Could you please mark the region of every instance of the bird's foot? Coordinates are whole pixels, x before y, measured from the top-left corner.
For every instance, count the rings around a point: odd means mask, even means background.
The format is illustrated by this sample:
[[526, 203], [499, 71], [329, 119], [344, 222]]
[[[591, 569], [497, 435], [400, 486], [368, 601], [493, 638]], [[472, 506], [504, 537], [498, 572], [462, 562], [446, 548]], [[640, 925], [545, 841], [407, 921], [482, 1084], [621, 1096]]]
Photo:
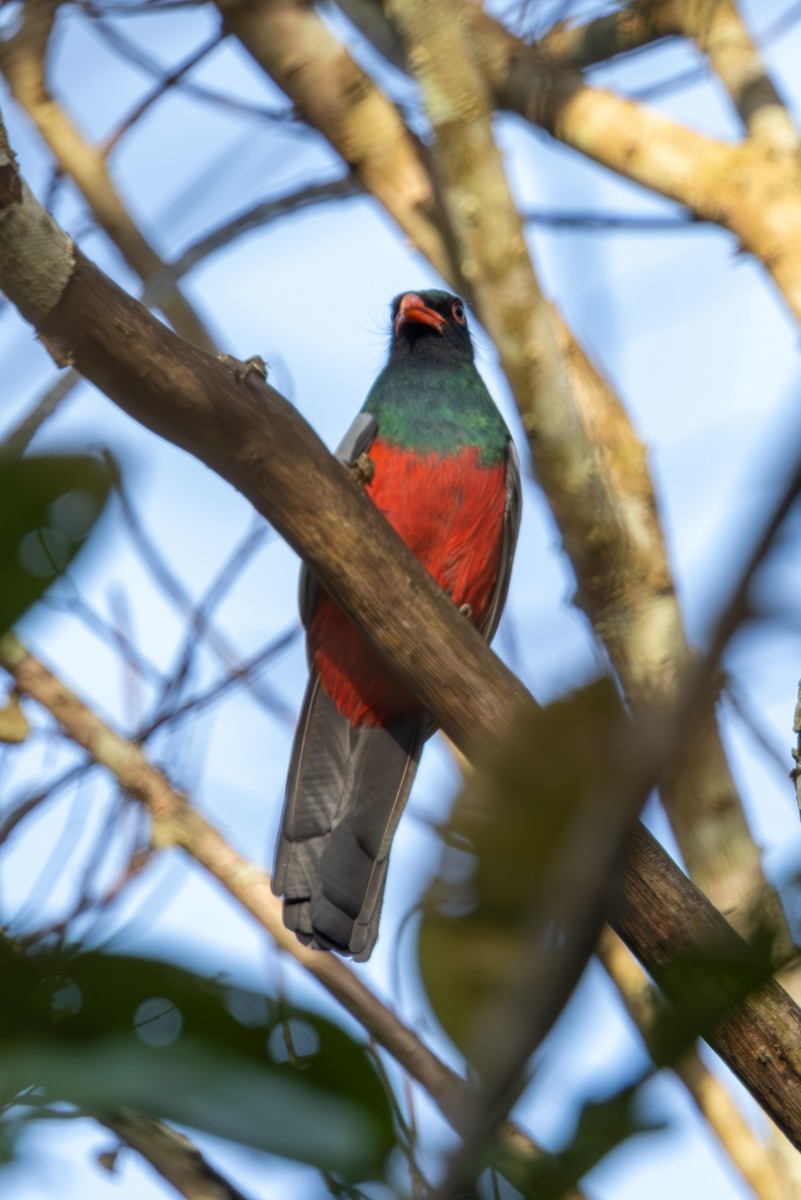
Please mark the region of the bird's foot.
[[375, 465], [373, 460], [369, 458], [367, 453], [363, 452], [353, 461], [346, 464], [348, 470], [356, 484], [363, 486], [372, 481], [375, 473]]
[[268, 373], [268, 365], [260, 355], [254, 355], [243, 361], [237, 359], [233, 356], [225, 354], [218, 355], [220, 361], [233, 367], [234, 375], [237, 383], [245, 382], [251, 374], [258, 376], [264, 383], [267, 379]]
[[471, 620], [473, 615], [473, 610], [471, 604], [463, 604], [459, 606], [459, 612], [463, 615], [469, 620]]

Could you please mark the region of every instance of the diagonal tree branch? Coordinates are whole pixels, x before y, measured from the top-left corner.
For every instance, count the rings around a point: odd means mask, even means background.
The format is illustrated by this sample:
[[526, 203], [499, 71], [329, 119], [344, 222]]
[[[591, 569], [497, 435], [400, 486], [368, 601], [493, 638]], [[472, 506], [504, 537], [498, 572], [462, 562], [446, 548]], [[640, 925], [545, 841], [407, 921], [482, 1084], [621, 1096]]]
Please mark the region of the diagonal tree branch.
[[769, 75], [764, 62], [745, 24], [734, 0], [650, 0], [641, 6], [647, 8], [654, 28], [665, 34], [680, 34], [693, 39], [718, 75], [729, 95], [749, 136], [770, 148], [774, 154], [796, 154], [799, 149], [799, 137], [785, 105]]
[[124, 1143], [143, 1157], [177, 1192], [188, 1200], [247, 1200], [243, 1193], [211, 1166], [195, 1145], [185, 1136], [164, 1123], [128, 1109], [123, 1109], [109, 1116], [98, 1119]]
[[376, 197], [421, 252], [446, 276], [448, 271], [448, 255], [432, 216], [434, 205], [430, 182], [417, 148], [399, 114], [369, 76], [360, 69], [310, 5], [291, 0], [217, 0], [226, 31], [240, 39], [245, 49], [291, 99], [297, 111], [310, 125], [324, 132], [368, 193]]
[[[137, 227], [124, 205], [107, 171], [102, 154], [89, 146], [47, 89], [45, 78], [45, 59], [59, 0], [26, 0], [21, 27], [13, 37], [0, 42], [0, 69], [14, 98], [36, 127], [62, 171], [72, 179], [85, 198], [97, 221], [117, 247], [127, 263], [144, 282], [163, 268], [163, 263]], [[176, 286], [161, 298], [161, 308], [176, 330], [189, 340], [208, 349], [213, 348], [213, 340], [196, 312]]]
[[[697, 1048], [693, 1046], [673, 1066], [674, 1071], [734, 1165], [759, 1200], [784, 1200], [786, 1194], [776, 1169], [753, 1131], [741, 1114], [725, 1087], [705, 1065]], [[618, 991], [625, 1008], [648, 1047], [661, 1003], [645, 973], [617, 936], [607, 927], [602, 934], [597, 951], [600, 960]]]
[[762, 262], [797, 321], [801, 319], [801, 163], [795, 154], [776, 154], [772, 147], [752, 138], [737, 147], [711, 139], [610, 91], [587, 87], [580, 72], [556, 65], [537, 46], [527, 47], [477, 5], [463, 0], [474, 21], [482, 65], [499, 107], [519, 113], [569, 146], [633, 182], [687, 206], [699, 219], [712, 221], [733, 232], [745, 248]]
[[[454, 621], [454, 606], [356, 486], [294, 409], [242, 364], [213, 357], [178, 338], [85, 259], [28, 192], [0, 141], [0, 286], [39, 331], [47, 347], [62, 361], [67, 357], [82, 374], [148, 427], [203, 459], [243, 493], [291, 545], [311, 560], [319, 577], [375, 644], [434, 713], [456, 700], [457, 724], [445, 729], [464, 746], [482, 737], [503, 736], [519, 705], [531, 701], [521, 683], [485, 647], [480, 635], [464, 617]], [[496, 676], [505, 680], [507, 701], [499, 706], [485, 698], [487, 680]], [[364, 589], [359, 580], [381, 579], [385, 587]], [[407, 596], [409, 603], [400, 610], [393, 596]]]

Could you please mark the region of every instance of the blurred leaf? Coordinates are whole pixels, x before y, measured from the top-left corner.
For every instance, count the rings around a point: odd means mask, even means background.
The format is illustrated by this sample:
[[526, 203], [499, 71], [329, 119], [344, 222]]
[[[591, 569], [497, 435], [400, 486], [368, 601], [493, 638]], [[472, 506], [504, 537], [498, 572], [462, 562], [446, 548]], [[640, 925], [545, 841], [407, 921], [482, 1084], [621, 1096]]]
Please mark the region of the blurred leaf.
[[101, 461], [89, 455], [49, 455], [20, 459], [0, 458], [0, 633], [7, 631], [71, 563], [103, 509], [112, 481], [109, 471]]
[[700, 1037], [707, 1038], [722, 1018], [774, 975], [775, 965], [773, 960], [774, 932], [772, 926], [762, 925], [755, 930], [748, 943], [734, 936], [722, 940], [710, 940], [701, 949], [693, 948], [678, 954], [660, 968], [652, 967], [655, 980], [670, 1002], [657, 1015], [648, 1038], [648, 1049], [653, 1060], [660, 1066], [672, 1066]]
[[630, 784], [633, 760], [630, 733], [612, 684], [600, 680], [568, 699], [554, 703], [520, 725], [481, 771], [470, 778], [456, 802], [447, 832], [440, 876], [429, 893], [420, 930], [419, 957], [423, 980], [434, 1010], [445, 1031], [468, 1057], [482, 1035], [481, 1018], [487, 1004], [513, 976], [520, 954], [531, 953], [535, 917], [543, 952], [562, 953], [563, 939], [559, 924], [561, 899], [581, 892], [588, 864], [577, 860], [571, 850], [579, 823], [609, 811]]
[[392, 1116], [386, 1094], [364, 1048], [330, 1022], [313, 1013], [283, 1006], [259, 993], [226, 986], [162, 962], [94, 953], [75, 956], [27, 955], [0, 938], [0, 1101], [8, 1102], [31, 1083], [43, 1088], [47, 1102], [66, 1101], [98, 1114], [124, 1106], [263, 1150], [302, 1160], [354, 1179], [378, 1177], [394, 1140]]
[[5, 706], [0, 711], [0, 741], [9, 744], [20, 744], [25, 741], [30, 730], [29, 724], [20, 706], [20, 697], [17, 692], [12, 691]]
[[493, 1165], [508, 1176], [522, 1195], [533, 1200], [560, 1200], [577, 1188], [580, 1180], [607, 1155], [631, 1137], [644, 1132], [654, 1132], [664, 1128], [664, 1123], [651, 1121], [638, 1112], [639, 1087], [627, 1087], [604, 1101], [587, 1103], [581, 1109], [576, 1130], [570, 1141], [559, 1154], [543, 1154], [535, 1159], [524, 1162], [495, 1147]]

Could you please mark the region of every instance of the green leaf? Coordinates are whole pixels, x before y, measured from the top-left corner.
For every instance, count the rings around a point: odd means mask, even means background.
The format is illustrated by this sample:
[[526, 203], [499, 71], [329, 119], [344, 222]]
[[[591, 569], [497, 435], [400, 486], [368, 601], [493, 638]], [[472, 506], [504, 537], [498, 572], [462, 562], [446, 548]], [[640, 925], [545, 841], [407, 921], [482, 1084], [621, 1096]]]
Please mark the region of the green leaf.
[[[578, 826], [619, 803], [632, 773], [630, 733], [612, 684], [602, 680], [526, 719], [469, 780], [455, 804], [444, 838], [447, 844], [439, 877], [429, 893], [420, 930], [419, 959], [423, 981], [439, 1022], [460, 1049], [475, 1063], [474, 1049], [483, 1043], [483, 1054], [491, 1054], [483, 1017], [495, 998], [516, 978], [522, 955], [530, 954], [534, 927], [545, 954], [549, 937], [554, 953], [559, 953], [561, 903], [579, 893], [586, 866], [570, 856]], [[585, 853], [592, 853], [593, 843], [584, 838]]]
[[18, 459], [0, 458], [0, 633], [7, 631], [44, 593], [51, 584], [71, 563], [104, 507], [112, 481], [108, 468], [98, 459], [88, 455], [49, 455]]
[[394, 1144], [393, 1120], [386, 1093], [364, 1047], [332, 1023], [311, 1012], [283, 1005], [260, 993], [215, 982], [181, 968], [150, 960], [93, 953], [76, 956], [24, 955], [9, 942], [0, 942], [0, 1101], [8, 1102], [31, 1083], [43, 1089], [46, 1102], [67, 1101], [96, 1114], [126, 1106], [153, 1117], [175, 1121], [258, 1149], [294, 1158], [356, 1180], [382, 1176], [385, 1158]]
[[665, 1125], [646, 1119], [638, 1109], [639, 1085], [623, 1089], [605, 1100], [586, 1103], [580, 1112], [576, 1130], [570, 1142], [557, 1154], [543, 1154], [534, 1159], [528, 1157], [524, 1160], [497, 1146], [492, 1156], [492, 1162], [528, 1200], [560, 1200], [574, 1191], [583, 1177], [608, 1154], [633, 1135], [661, 1130]]

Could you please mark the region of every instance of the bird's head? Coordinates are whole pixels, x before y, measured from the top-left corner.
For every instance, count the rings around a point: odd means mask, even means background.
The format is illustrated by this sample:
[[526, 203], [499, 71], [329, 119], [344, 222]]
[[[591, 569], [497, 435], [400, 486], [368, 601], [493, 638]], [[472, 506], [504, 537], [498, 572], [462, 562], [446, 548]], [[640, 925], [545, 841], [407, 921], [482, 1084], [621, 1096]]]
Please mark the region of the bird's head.
[[464, 304], [458, 297], [448, 292], [433, 289], [420, 292], [404, 292], [395, 297], [391, 306], [392, 339], [390, 358], [413, 356], [434, 360], [473, 360], [473, 345], [467, 325], [467, 316]]

